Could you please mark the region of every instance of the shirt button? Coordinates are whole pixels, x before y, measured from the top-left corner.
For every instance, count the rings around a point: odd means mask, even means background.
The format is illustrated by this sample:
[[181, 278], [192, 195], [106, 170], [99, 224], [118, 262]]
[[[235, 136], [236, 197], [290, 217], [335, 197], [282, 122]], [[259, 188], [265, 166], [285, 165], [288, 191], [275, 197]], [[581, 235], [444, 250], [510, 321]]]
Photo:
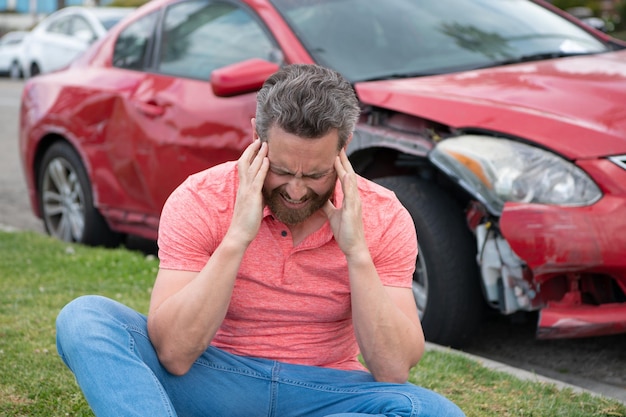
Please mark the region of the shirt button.
[[281, 230], [281, 234], [283, 237], [287, 237], [288, 236], [288, 232], [284, 230], [282, 232]]

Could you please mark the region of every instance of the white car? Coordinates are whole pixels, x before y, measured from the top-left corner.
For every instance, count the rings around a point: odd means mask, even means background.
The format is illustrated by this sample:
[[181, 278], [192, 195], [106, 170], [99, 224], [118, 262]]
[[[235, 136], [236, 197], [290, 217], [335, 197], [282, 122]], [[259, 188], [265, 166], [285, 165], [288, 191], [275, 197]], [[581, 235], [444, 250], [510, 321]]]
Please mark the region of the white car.
[[20, 62], [20, 58], [22, 53], [23, 41], [28, 32], [24, 31], [10, 31], [0, 38], [0, 74], [4, 75], [8, 75], [12, 78], [20, 78], [22, 75], [22, 68]]
[[25, 40], [21, 59], [22, 69], [26, 78], [60, 69], [68, 65], [93, 43], [103, 37], [109, 29], [129, 14], [133, 12], [135, 8], [107, 7], [93, 7], [71, 6], [62, 9], [53, 13], [41, 21], [31, 32]]

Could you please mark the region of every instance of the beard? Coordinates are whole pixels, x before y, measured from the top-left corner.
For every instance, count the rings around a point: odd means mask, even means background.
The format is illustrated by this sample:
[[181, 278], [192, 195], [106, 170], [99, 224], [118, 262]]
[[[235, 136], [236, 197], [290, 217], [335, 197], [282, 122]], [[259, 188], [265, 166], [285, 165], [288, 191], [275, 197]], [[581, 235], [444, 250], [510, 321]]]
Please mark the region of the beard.
[[332, 187], [325, 193], [321, 195], [309, 189], [306, 195], [303, 199], [309, 203], [301, 209], [292, 209], [285, 206], [283, 200], [283, 196], [289, 198], [285, 184], [270, 191], [263, 189], [263, 195], [266, 203], [276, 219], [287, 225], [295, 225], [303, 222], [321, 208], [331, 198], [334, 193], [335, 187], [335, 181]]

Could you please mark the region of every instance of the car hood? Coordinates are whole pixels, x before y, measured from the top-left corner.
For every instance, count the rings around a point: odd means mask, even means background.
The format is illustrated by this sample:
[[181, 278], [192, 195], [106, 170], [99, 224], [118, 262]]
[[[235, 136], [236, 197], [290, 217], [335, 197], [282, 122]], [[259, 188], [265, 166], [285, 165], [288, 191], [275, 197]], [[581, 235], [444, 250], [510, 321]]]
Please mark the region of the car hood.
[[592, 158], [626, 153], [626, 50], [602, 54], [555, 59], [437, 76], [357, 83], [355, 87], [359, 98], [366, 104], [410, 114], [435, 121], [458, 129], [471, 128], [493, 131], [522, 138], [544, 146], [572, 159]]

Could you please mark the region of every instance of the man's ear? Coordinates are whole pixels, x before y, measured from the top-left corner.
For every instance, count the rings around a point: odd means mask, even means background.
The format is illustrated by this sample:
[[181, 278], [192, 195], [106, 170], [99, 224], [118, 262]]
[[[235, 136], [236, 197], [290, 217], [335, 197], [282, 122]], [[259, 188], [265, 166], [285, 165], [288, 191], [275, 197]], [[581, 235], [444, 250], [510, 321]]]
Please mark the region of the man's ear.
[[259, 136], [256, 129], [256, 119], [254, 118], [251, 119], [251, 123], [253, 134], [253, 140], [259, 139]]

